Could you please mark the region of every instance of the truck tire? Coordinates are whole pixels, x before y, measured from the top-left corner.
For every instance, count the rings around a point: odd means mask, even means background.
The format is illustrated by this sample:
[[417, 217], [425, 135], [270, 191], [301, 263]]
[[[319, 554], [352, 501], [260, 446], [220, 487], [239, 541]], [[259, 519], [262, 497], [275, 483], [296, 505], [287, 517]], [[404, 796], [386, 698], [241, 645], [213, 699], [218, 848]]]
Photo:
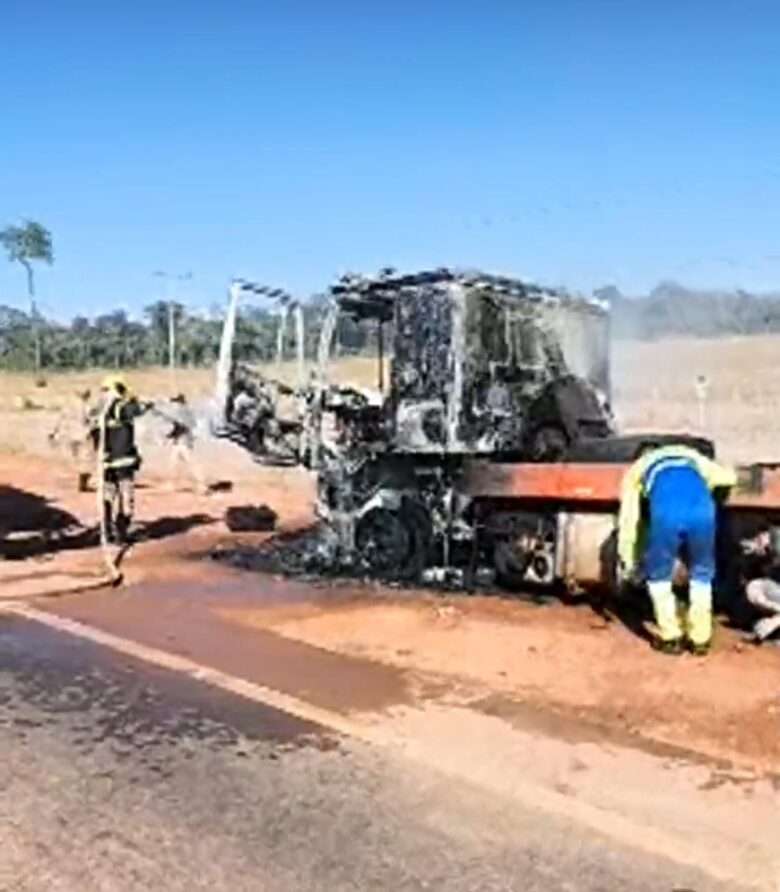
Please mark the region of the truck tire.
[[398, 511], [380, 507], [369, 510], [358, 522], [355, 537], [358, 562], [367, 572], [380, 578], [404, 581], [419, 579], [426, 564], [430, 541], [427, 516], [423, 508], [405, 499]]

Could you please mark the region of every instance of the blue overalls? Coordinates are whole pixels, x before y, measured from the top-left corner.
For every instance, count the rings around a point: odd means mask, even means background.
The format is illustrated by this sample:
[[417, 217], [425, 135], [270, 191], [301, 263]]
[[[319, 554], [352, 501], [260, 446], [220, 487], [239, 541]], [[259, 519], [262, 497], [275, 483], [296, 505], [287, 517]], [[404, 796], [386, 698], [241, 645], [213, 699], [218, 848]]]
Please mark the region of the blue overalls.
[[686, 459], [666, 456], [661, 458], [646, 470], [642, 482], [649, 509], [649, 520], [644, 558], [646, 576], [649, 582], [672, 580], [675, 562], [682, 548], [688, 566], [691, 581], [710, 585], [715, 575], [715, 504], [708, 485], [693, 464]]

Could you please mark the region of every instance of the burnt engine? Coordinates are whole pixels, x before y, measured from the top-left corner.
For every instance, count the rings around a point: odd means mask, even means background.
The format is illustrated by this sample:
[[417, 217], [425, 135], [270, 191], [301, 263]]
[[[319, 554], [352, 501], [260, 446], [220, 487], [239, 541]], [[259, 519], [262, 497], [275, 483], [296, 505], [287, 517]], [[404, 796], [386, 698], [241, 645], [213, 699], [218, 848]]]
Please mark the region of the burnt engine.
[[[258, 462], [279, 465], [299, 464], [303, 423], [298, 406], [300, 400], [307, 396], [281, 382], [267, 377], [247, 365], [236, 363], [231, 367], [227, 400], [222, 412], [222, 423], [217, 433], [221, 437], [232, 440], [249, 451]], [[282, 406], [283, 401], [287, 401], [287, 406]]]

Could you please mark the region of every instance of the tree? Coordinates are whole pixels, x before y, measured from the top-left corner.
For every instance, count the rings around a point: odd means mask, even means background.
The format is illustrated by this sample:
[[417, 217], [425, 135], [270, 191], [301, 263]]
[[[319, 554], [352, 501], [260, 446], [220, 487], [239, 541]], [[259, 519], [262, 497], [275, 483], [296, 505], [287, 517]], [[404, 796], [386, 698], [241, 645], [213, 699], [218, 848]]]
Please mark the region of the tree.
[[10, 261], [19, 263], [24, 267], [27, 277], [28, 294], [34, 331], [35, 351], [35, 365], [36, 371], [40, 369], [41, 355], [40, 328], [36, 304], [33, 265], [33, 261], [42, 261], [49, 264], [53, 264], [53, 247], [51, 233], [41, 224], [28, 219], [22, 226], [9, 225], [0, 231], [0, 242], [6, 250]]

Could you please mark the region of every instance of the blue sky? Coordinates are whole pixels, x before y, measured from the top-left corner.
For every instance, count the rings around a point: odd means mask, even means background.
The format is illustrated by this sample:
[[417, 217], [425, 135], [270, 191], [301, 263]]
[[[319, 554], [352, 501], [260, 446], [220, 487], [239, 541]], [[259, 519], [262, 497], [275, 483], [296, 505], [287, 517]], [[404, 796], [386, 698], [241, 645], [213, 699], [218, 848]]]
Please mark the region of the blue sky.
[[[550, 0], [490, 2], [238, 2], [234, 0], [137, 0], [133, 4], [0, 0], [0, 223], [32, 216], [51, 227], [57, 263], [39, 274], [41, 305], [60, 318], [122, 305], [135, 312], [161, 293], [154, 269], [193, 273], [181, 296], [197, 305], [222, 302], [228, 278], [241, 274], [307, 294], [346, 270], [373, 271], [379, 267], [476, 266], [585, 290], [611, 281], [631, 293], [670, 277], [692, 284], [780, 288], [780, 6], [771, 2]], [[25, 305], [23, 272], [0, 259], [0, 303]]]

